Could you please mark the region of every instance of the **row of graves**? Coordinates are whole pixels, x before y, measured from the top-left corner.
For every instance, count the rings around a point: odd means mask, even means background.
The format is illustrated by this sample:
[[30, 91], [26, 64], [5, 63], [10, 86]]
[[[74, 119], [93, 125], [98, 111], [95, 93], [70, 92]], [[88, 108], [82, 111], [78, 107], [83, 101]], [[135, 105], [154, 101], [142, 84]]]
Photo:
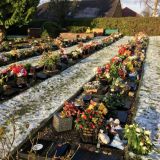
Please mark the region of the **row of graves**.
[[[125, 159], [125, 153], [127, 152], [128, 148], [133, 150], [136, 154], [146, 154], [150, 152], [152, 147], [150, 139], [150, 133], [141, 128], [136, 124], [132, 124], [132, 118], [136, 104], [139, 88], [143, 74], [143, 67], [146, 55], [146, 52], [149, 40], [147, 35], [141, 32], [137, 34], [126, 44], [122, 44], [119, 48], [118, 54], [111, 59], [109, 63], [107, 63], [103, 66], [98, 66], [95, 77], [84, 85], [79, 92], [63, 104], [62, 108], [58, 109], [53, 116], [34, 136], [29, 138], [27, 142], [22, 145], [18, 153], [18, 157], [25, 159], [37, 159], [44, 160], [42, 159], [73, 160], [121, 160]], [[90, 50], [82, 49], [79, 53], [80, 57], [103, 47], [105, 40], [103, 38], [102, 43], [88, 46]], [[62, 62], [68, 63], [67, 59], [61, 57]], [[116, 39], [122, 35], [118, 34]], [[114, 39], [112, 35], [112, 39]]]
[[[77, 63], [83, 59], [100, 50], [118, 40], [122, 37], [122, 33], [114, 33], [109, 36], [102, 37], [99, 41], [93, 37], [91, 38], [87, 36], [84, 38], [79, 38], [72, 40], [65, 40], [60, 38], [54, 39], [48, 38], [47, 40], [39, 39], [32, 40], [32, 39], [13, 42], [6, 42], [11, 47], [7, 48], [3, 47], [0, 50], [4, 52], [0, 53], [0, 100], [1, 102], [5, 101], [31, 87], [36, 84], [41, 82], [63, 71], [69, 67]], [[65, 49], [75, 45], [75, 49], [68, 52], [67, 53]], [[33, 60], [36, 61], [36, 65], [31, 62], [31, 59], [35, 59]], [[21, 49], [14, 47], [18, 44]]]

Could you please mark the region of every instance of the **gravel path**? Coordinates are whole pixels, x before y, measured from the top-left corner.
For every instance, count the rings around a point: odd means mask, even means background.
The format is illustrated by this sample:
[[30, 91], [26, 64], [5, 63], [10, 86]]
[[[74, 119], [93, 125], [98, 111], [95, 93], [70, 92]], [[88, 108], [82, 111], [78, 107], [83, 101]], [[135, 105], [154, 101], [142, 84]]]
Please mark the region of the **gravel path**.
[[[41, 122], [49, 117], [62, 105], [64, 101], [68, 99], [78, 91], [82, 86], [84, 84], [88, 81], [95, 75], [94, 70], [97, 66], [102, 65], [106, 63], [116, 54], [118, 50], [118, 46], [127, 42], [131, 37], [124, 37], [110, 46], [103, 49], [99, 51], [85, 59], [73, 66], [67, 69], [60, 74], [53, 77], [27, 90], [21, 94], [7, 101], [0, 105], [0, 123], [4, 123], [7, 119], [6, 117], [10, 117], [10, 114], [14, 114], [16, 119], [17, 131], [16, 136], [16, 140], [14, 144], [15, 147], [22, 142], [31, 131], [33, 129], [39, 127]], [[28, 130], [24, 127], [27, 121], [30, 125]], [[11, 134], [11, 129], [9, 128], [8, 134]]]
[[[147, 156], [141, 157], [142, 159], [149, 160], [160, 160], [160, 36], [156, 36], [158, 37], [150, 37], [150, 41], [144, 66], [144, 74], [142, 84], [140, 88], [138, 104], [138, 108], [135, 120], [141, 126], [151, 131], [151, 137], [155, 146], [155, 150], [150, 154]], [[159, 135], [159, 139], [158, 137], [157, 135]]]

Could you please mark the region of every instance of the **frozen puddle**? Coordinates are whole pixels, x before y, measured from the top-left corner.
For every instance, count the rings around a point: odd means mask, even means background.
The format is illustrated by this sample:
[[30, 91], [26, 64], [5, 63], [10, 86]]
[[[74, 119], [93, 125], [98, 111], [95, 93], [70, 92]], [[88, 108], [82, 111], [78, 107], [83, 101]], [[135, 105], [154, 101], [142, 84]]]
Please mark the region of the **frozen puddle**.
[[[99, 51], [64, 71], [59, 75], [57, 75], [29, 89], [17, 96], [7, 101], [0, 105], [0, 124], [4, 124], [10, 115], [14, 115], [16, 119], [17, 130], [16, 133], [16, 140], [13, 147], [15, 147], [23, 141], [31, 131], [33, 129], [35, 129], [40, 126], [40, 123], [51, 116], [54, 112], [56, 110], [63, 104], [63, 102], [73, 96], [82, 86], [84, 84], [88, 81], [95, 75], [94, 70], [97, 66], [102, 65], [108, 62], [118, 51], [118, 46], [127, 42], [131, 37], [124, 37], [110, 46], [103, 49]], [[11, 127], [8, 127], [8, 134], [11, 134]], [[28, 129], [25, 128], [27, 122], [30, 124]]]

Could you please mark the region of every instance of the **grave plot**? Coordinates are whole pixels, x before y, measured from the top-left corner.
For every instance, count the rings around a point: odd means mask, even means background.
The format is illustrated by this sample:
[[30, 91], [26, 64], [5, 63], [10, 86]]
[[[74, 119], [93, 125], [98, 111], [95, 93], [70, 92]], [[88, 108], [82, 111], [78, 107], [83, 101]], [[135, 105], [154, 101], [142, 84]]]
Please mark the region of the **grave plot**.
[[151, 136], [154, 147], [153, 151], [148, 155], [144, 156], [138, 156], [132, 153], [130, 153], [130, 157], [135, 160], [135, 157], [140, 157], [141, 159], [150, 160], [148, 159], [155, 160], [159, 160], [160, 158], [160, 107], [160, 58], [160, 37], [158, 36], [156, 37], [151, 37], [149, 38], [150, 44], [148, 48], [147, 54], [144, 67], [144, 74], [143, 79], [139, 92], [139, 97], [137, 101], [137, 111], [136, 115], [134, 119], [140, 126], [145, 128], [151, 132]]

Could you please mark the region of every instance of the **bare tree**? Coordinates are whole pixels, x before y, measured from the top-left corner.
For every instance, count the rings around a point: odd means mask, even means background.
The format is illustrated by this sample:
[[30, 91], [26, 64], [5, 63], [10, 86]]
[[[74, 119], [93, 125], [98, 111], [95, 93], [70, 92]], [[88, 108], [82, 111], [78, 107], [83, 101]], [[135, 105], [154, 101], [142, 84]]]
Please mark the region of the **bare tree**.
[[150, 11], [151, 9], [152, 15], [152, 17], [158, 17], [159, 10], [160, 4], [160, 0], [139, 0], [142, 2], [146, 5], [146, 9], [147, 7]]

